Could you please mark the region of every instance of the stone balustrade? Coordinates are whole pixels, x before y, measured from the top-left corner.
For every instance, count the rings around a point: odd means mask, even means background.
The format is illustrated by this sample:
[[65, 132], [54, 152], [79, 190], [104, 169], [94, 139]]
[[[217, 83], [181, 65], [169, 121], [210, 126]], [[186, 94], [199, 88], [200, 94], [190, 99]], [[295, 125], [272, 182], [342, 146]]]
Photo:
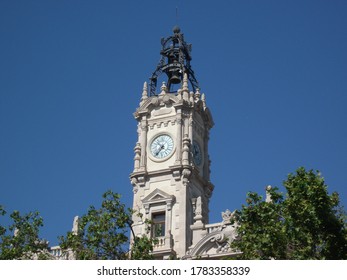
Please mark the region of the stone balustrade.
[[223, 223], [216, 223], [212, 224], [206, 224], [205, 227], [207, 231], [207, 233], [211, 233], [216, 231], [220, 231], [223, 225]]

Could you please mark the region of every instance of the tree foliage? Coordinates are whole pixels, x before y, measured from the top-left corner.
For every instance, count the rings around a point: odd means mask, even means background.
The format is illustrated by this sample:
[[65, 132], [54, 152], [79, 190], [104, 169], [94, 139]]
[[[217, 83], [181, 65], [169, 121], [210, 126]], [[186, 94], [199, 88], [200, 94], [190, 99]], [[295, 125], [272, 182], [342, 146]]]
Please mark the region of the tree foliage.
[[295, 174], [289, 174], [283, 184], [287, 192], [285, 198], [277, 188], [268, 189], [268, 194], [272, 200], [268, 202], [264, 201], [262, 197], [255, 193], [247, 193], [247, 205], [243, 205], [241, 210], [237, 212], [235, 219], [239, 226], [238, 231], [239, 238], [232, 243], [233, 247], [243, 252], [240, 258], [245, 259], [347, 259], [347, 234], [345, 216], [337, 193], [329, 194], [325, 183], [319, 172], [307, 171], [303, 168], [299, 168]]
[[[13, 211], [10, 215], [12, 222], [8, 227], [0, 225], [0, 259], [4, 260], [21, 259], [44, 259], [48, 258], [47, 249], [48, 251], [48, 242], [39, 238], [39, 230], [43, 225], [43, 219], [40, 217], [38, 212], [30, 212], [27, 214], [21, 215], [19, 211]], [[0, 216], [5, 216], [7, 213], [0, 204]]]
[[142, 259], [151, 259], [153, 255], [149, 254], [153, 251], [153, 240], [145, 236], [141, 237], [133, 237], [134, 242], [132, 246], [133, 254], [129, 251], [129, 232], [132, 232], [132, 217], [133, 211], [126, 208], [124, 204], [120, 202], [120, 195], [108, 190], [103, 196], [103, 200], [100, 208], [96, 209], [94, 206], [90, 206], [88, 212], [79, 219], [77, 232], [68, 232], [66, 236], [60, 236], [60, 247], [66, 251], [72, 251], [76, 259], [85, 260], [122, 260], [131, 258]]

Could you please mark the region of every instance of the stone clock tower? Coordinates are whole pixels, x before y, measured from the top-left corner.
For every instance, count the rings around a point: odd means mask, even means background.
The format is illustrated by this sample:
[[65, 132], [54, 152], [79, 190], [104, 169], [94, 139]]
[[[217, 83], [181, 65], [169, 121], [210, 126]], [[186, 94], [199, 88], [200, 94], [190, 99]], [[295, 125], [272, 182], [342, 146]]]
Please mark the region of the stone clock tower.
[[[155, 257], [159, 259], [174, 257], [182, 258], [192, 247], [197, 232], [201, 233], [208, 221], [209, 201], [214, 187], [210, 180], [210, 163], [208, 149], [209, 134], [213, 124], [212, 116], [206, 104], [205, 95], [200, 93], [198, 83], [190, 66], [191, 56], [191, 45], [186, 43], [179, 27], [174, 27], [173, 35], [162, 39], [161, 59], [148, 84], [144, 84], [141, 100], [134, 116], [138, 123], [137, 129], [138, 137], [134, 150], [134, 169], [130, 176], [134, 196], [133, 208], [138, 213], [133, 216], [134, 223], [133, 228], [136, 235], [148, 235], [155, 236], [159, 241], [154, 250]], [[158, 78], [162, 76], [164, 80], [160, 88], [157, 88]], [[152, 220], [151, 229], [144, 223], [145, 219]]]

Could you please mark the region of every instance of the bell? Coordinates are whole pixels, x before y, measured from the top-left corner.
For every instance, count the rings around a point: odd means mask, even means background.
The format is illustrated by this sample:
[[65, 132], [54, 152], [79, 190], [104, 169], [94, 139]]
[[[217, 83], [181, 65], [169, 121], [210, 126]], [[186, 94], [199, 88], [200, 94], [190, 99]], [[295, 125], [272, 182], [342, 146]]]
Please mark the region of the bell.
[[181, 83], [181, 79], [180, 75], [176, 72], [174, 72], [171, 76], [169, 80], [169, 83], [172, 84], [177, 84]]

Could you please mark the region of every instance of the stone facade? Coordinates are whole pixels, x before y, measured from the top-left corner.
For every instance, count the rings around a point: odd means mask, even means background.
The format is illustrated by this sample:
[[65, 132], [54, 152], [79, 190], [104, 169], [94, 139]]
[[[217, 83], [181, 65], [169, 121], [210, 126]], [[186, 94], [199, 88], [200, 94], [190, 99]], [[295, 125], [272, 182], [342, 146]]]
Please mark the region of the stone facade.
[[[205, 94], [200, 93], [197, 81], [190, 66], [190, 57], [191, 46], [185, 42], [179, 28], [174, 27], [174, 35], [162, 40], [161, 60], [151, 79], [150, 94], [145, 82], [139, 106], [134, 114], [137, 124], [138, 139], [134, 149], [134, 169], [130, 176], [130, 180], [133, 187], [133, 208], [136, 212], [133, 217], [133, 226], [134, 234], [138, 236], [145, 235], [155, 236], [159, 241], [154, 251], [155, 258], [178, 258], [186, 259], [201, 258], [218, 258], [222, 256], [237, 254], [231, 250], [229, 245], [236, 235], [235, 227], [231, 225], [230, 221], [232, 213], [228, 210], [223, 213], [223, 221], [216, 224], [209, 224], [209, 203], [214, 187], [210, 180], [210, 162], [208, 146], [210, 131], [214, 124], [210, 110], [207, 106]], [[158, 93], [154, 92], [158, 74], [166, 73], [168, 79], [162, 85]], [[143, 220], [151, 220], [153, 229], [149, 233]], [[170, 91], [173, 82], [180, 85], [176, 91]]]
[[[210, 111], [206, 105], [206, 99], [204, 94], [200, 94], [199, 89], [195, 92], [189, 91], [187, 75], [185, 73], [182, 85], [176, 92], [169, 93], [164, 82], [158, 95], [147, 97], [147, 86], [145, 82], [140, 104], [134, 115], [138, 123], [138, 141], [135, 146], [134, 169], [130, 176], [134, 194], [133, 207], [136, 212], [133, 218], [134, 222], [133, 227], [134, 233], [138, 236], [155, 233], [146, 231], [145, 219], [152, 220], [159, 212], [164, 218], [163, 225], [164, 229], [161, 235], [157, 236], [159, 242], [154, 251], [156, 258], [196, 258], [210, 255], [214, 257], [230, 254], [229, 242], [235, 237], [235, 229], [230, 224], [230, 219], [225, 219], [219, 224], [208, 224], [209, 203], [214, 187], [210, 180], [210, 162], [208, 150], [209, 133], [214, 124]], [[160, 158], [156, 157], [155, 147], [154, 140], [162, 135], [169, 135], [173, 143], [172, 151]], [[157, 149], [160, 154], [160, 143]]]

